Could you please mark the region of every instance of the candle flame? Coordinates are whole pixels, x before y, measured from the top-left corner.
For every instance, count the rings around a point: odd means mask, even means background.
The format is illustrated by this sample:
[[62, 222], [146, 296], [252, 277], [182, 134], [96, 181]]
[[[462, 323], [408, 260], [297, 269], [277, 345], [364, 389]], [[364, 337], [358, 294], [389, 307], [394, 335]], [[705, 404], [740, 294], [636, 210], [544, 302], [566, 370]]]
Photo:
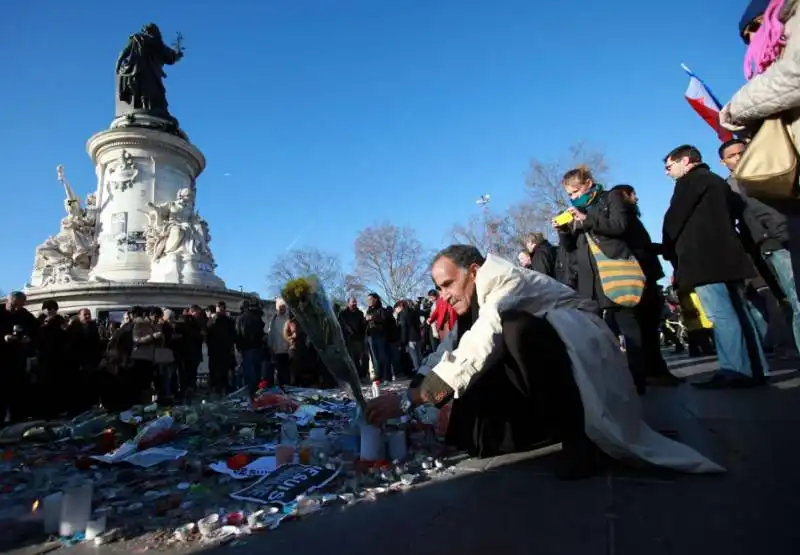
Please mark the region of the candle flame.
[[34, 501], [32, 505], [32, 512], [36, 512], [38, 510], [40, 503], [40, 502], [38, 499]]

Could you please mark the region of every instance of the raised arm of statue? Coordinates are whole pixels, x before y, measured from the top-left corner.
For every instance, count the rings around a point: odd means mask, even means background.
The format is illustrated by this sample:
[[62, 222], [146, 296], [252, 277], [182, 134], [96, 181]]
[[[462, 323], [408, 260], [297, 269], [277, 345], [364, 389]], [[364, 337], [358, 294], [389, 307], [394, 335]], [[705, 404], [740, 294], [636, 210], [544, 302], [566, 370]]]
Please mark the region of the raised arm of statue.
[[170, 47], [164, 44], [162, 55], [162, 60], [165, 65], [172, 65], [181, 59], [184, 55], [182, 51], [177, 51]]

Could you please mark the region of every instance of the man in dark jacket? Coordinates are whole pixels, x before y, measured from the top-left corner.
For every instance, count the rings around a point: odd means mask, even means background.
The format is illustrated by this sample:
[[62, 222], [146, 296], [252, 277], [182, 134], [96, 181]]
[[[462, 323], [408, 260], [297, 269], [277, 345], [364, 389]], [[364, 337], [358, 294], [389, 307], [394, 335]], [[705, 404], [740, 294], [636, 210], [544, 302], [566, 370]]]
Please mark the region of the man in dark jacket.
[[393, 381], [392, 373], [388, 324], [387, 317], [391, 317], [391, 312], [387, 313], [379, 295], [373, 292], [367, 296], [367, 311], [365, 317], [367, 325], [367, 345], [374, 370], [373, 380]]
[[368, 364], [365, 364], [365, 352], [366, 330], [367, 324], [363, 313], [358, 307], [357, 300], [352, 296], [347, 303], [347, 307], [338, 314], [338, 319], [343, 332], [348, 351], [356, 366], [359, 375], [362, 379], [367, 377], [368, 372], [367, 369]]
[[261, 377], [261, 362], [265, 333], [261, 307], [246, 301], [241, 302], [241, 312], [236, 321], [237, 348], [242, 358], [242, 371], [244, 379], [251, 397], [256, 393]]
[[27, 416], [29, 391], [30, 385], [27, 372], [27, 360], [32, 354], [39, 326], [36, 318], [25, 308], [26, 296], [21, 292], [12, 292], [0, 308], [0, 427], [4, 424], [8, 412], [11, 423], [21, 421]]
[[795, 344], [800, 352], [800, 304], [797, 296], [791, 255], [788, 248], [789, 242], [788, 222], [786, 216], [762, 202], [746, 195], [745, 191], [738, 186], [733, 174], [746, 147], [746, 143], [740, 139], [732, 139], [720, 145], [719, 152], [721, 162], [730, 172], [727, 182], [741, 205], [742, 214], [740, 226], [743, 235], [758, 252], [752, 255], [761, 257], [768, 265], [770, 271], [765, 272], [760, 270], [769, 284], [773, 273], [778, 282], [778, 286], [789, 302], [793, 315], [793, 329]]
[[412, 362], [413, 368], [413, 373], [417, 371], [421, 364], [422, 352], [420, 325], [419, 317], [414, 309], [408, 301], [399, 301], [394, 305], [400, 337], [399, 341], [401, 349], [407, 352]]
[[92, 318], [89, 309], [83, 307], [78, 314], [78, 318], [72, 321], [67, 328], [67, 341], [69, 364], [75, 367], [77, 371], [77, 382], [75, 383], [74, 400], [77, 412], [88, 410], [100, 402], [105, 378], [98, 371], [102, 357], [103, 347], [99, 328], [97, 324]]
[[234, 346], [237, 338], [234, 320], [227, 314], [226, 304], [220, 300], [215, 307], [215, 311], [208, 324], [206, 341], [207, 345], [209, 376], [209, 385], [212, 391], [222, 394], [227, 393], [231, 386], [231, 375], [235, 365]]
[[693, 384], [704, 387], [740, 387], [762, 383], [768, 367], [754, 323], [744, 306], [744, 281], [755, 276], [756, 272], [737, 235], [734, 223], [734, 201], [732, 193], [726, 181], [710, 171], [696, 148], [689, 145], [682, 145], [670, 152], [664, 159], [666, 174], [675, 179], [675, 188], [663, 224], [663, 243], [664, 255], [675, 267], [678, 286], [683, 291], [695, 290], [708, 317], [713, 322], [720, 368], [709, 381]]

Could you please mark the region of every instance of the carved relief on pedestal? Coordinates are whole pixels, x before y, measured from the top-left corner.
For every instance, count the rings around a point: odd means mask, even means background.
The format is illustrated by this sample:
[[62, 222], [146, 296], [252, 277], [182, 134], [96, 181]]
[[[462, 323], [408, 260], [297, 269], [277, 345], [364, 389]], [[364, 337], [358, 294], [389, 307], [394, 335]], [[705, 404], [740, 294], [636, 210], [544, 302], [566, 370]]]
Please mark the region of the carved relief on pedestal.
[[156, 263], [165, 256], [176, 254], [203, 260], [210, 265], [215, 266], [213, 256], [209, 247], [210, 237], [208, 224], [195, 210], [195, 197], [194, 190], [190, 188], [179, 189], [174, 201], [157, 204], [147, 202], [149, 223], [145, 231], [146, 245], [146, 251], [151, 257], [152, 261]]
[[32, 282], [36, 286], [68, 283], [75, 280], [84, 280], [88, 271], [96, 261], [98, 245], [95, 239], [95, 233], [97, 210], [95, 194], [87, 195], [86, 208], [81, 206], [81, 201], [74, 192], [64, 176], [62, 167], [58, 165], [58, 179], [65, 188], [66, 196], [64, 203], [67, 214], [61, 221], [59, 233], [50, 237], [37, 247]]
[[127, 150], [123, 149], [120, 154], [120, 158], [110, 163], [107, 170], [106, 179], [107, 183], [116, 191], [123, 192], [128, 189], [132, 188], [140, 172], [133, 157]]

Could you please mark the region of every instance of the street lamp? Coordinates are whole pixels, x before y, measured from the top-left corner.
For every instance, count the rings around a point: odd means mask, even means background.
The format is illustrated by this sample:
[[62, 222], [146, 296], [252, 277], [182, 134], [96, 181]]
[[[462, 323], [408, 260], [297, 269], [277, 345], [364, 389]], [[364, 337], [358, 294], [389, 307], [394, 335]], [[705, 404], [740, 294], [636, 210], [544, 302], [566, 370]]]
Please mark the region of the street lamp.
[[490, 194], [487, 193], [481, 196], [476, 200], [476, 204], [482, 209], [484, 218], [484, 224], [486, 232], [487, 248], [487, 254], [493, 246], [494, 233], [490, 221], [489, 207], [490, 199]]

